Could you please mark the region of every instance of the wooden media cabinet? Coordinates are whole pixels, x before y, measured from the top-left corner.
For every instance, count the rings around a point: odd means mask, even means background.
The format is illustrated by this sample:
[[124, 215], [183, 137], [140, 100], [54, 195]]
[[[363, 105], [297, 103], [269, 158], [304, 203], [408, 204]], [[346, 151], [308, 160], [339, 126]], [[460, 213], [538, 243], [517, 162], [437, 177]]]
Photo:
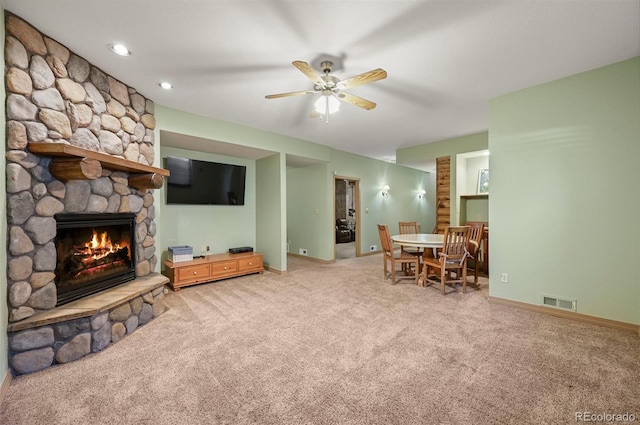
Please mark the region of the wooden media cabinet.
[[208, 255], [201, 258], [195, 258], [191, 261], [173, 262], [165, 259], [164, 264], [165, 268], [162, 273], [170, 279], [169, 284], [174, 291], [177, 291], [183, 287], [208, 282], [255, 273], [264, 273], [263, 260], [263, 253], [248, 252], [247, 253], [229, 254], [228, 253]]

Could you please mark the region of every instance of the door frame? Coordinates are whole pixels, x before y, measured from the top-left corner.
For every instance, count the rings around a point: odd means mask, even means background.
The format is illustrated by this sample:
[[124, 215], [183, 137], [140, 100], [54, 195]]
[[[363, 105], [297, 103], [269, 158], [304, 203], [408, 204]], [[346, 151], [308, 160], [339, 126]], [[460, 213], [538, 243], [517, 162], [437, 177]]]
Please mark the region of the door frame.
[[[355, 226], [356, 234], [355, 245], [356, 251], [355, 256], [360, 258], [361, 254], [360, 244], [361, 236], [361, 224], [360, 191], [360, 179], [356, 177], [342, 176], [334, 175], [333, 194], [333, 213], [334, 217], [333, 222], [335, 229], [336, 217], [335, 210], [336, 212], [336, 181], [346, 181], [350, 183], [354, 183], [354, 203], [355, 211], [354, 216], [356, 227]], [[334, 234], [334, 262], [336, 259], [336, 247], [337, 243], [335, 237], [335, 231]]]

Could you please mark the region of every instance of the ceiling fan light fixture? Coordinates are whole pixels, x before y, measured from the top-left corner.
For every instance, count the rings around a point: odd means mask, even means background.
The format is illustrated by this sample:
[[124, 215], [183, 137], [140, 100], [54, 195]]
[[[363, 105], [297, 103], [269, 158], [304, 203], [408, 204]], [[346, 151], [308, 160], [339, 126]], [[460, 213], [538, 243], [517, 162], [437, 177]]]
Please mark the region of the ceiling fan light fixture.
[[323, 115], [332, 114], [339, 111], [340, 107], [340, 101], [332, 94], [322, 94], [317, 100], [314, 105], [315, 111]]
[[342, 91], [361, 85], [366, 84], [383, 79], [387, 77], [386, 71], [380, 68], [356, 75], [345, 80], [342, 80], [330, 74], [333, 64], [331, 60], [325, 60], [320, 63], [324, 75], [318, 75], [308, 63], [303, 61], [294, 61], [293, 65], [310, 79], [313, 83], [313, 90], [306, 90], [284, 93], [275, 94], [264, 96], [268, 99], [272, 99], [293, 96], [321, 93], [321, 95], [314, 104], [314, 109], [311, 116], [315, 116], [319, 115], [324, 116], [327, 125], [329, 121], [329, 115], [338, 111], [340, 106], [341, 101], [347, 102], [364, 109], [369, 110], [375, 108], [376, 104], [368, 100]]

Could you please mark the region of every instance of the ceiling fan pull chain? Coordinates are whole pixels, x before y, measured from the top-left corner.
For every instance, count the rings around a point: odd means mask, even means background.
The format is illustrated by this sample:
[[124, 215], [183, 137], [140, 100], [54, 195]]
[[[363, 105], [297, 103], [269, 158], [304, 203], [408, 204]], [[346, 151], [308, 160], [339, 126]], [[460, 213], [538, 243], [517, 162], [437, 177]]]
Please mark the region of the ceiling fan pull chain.
[[329, 109], [329, 97], [327, 96], [325, 96], [326, 100], [325, 119], [325, 124], [328, 124], [329, 122], [329, 114], [330, 116]]

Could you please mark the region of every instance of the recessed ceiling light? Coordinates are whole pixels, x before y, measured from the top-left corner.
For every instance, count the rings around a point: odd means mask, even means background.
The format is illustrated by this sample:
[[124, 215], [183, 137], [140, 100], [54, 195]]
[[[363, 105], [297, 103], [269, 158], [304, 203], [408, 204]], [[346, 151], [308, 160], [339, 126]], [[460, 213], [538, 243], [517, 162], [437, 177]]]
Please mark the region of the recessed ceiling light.
[[164, 89], [167, 90], [171, 89], [173, 87], [171, 83], [167, 82], [162, 82], [158, 84], [160, 85], [159, 86]]
[[123, 56], [130, 56], [131, 54], [127, 47], [122, 44], [116, 43], [117, 44], [113, 44], [110, 46], [112, 51], [117, 54]]

